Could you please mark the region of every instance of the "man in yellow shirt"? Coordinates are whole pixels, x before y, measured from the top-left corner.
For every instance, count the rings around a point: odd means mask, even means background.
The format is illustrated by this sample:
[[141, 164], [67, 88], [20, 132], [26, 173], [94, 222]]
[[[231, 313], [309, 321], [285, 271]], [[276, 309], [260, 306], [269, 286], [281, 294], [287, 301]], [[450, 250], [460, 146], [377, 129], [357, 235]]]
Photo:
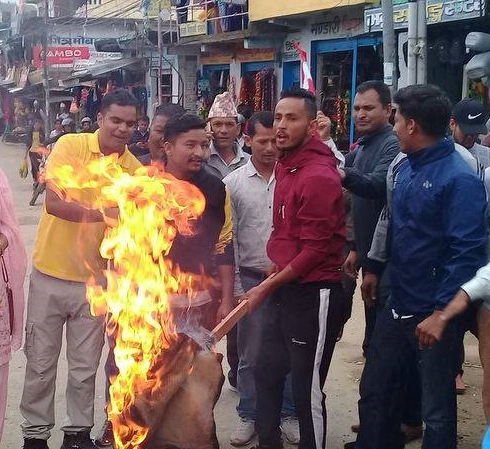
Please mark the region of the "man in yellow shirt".
[[[104, 319], [91, 316], [89, 304], [85, 296], [85, 283], [92, 276], [99, 276], [106, 263], [100, 255], [99, 249], [106, 226], [102, 214], [98, 211], [89, 210], [74, 202], [69, 202], [62, 200], [48, 184], [56, 169], [62, 166], [83, 167], [91, 160], [115, 153], [119, 154], [119, 162], [124, 171], [132, 174], [141, 165], [126, 147], [137, 123], [136, 105], [138, 100], [128, 91], [120, 89], [104, 96], [101, 105], [101, 111], [98, 115], [99, 130], [93, 134], [72, 134], [61, 137], [49, 158], [46, 177], [48, 183], [45, 205], [38, 229], [33, 258], [33, 270], [30, 282], [26, 328], [25, 352], [27, 357], [26, 373], [23, 394], [20, 408], [24, 419], [22, 426], [24, 449], [48, 449], [47, 442], [54, 424], [54, 401], [57, 363], [62, 344], [63, 327], [66, 323], [68, 378], [66, 393], [67, 411], [62, 429], [65, 433], [62, 449], [96, 449], [90, 438], [90, 431], [93, 426], [95, 378], [104, 341]], [[108, 210], [107, 215], [117, 217], [117, 210]]]

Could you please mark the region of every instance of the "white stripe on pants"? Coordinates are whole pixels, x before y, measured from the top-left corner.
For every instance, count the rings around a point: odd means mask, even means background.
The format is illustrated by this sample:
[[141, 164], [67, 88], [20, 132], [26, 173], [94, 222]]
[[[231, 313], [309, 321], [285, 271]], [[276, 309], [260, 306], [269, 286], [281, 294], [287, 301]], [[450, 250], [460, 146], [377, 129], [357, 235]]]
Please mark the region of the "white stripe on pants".
[[319, 314], [318, 313], [319, 331], [312, 379], [311, 402], [311, 409], [316, 445], [318, 449], [322, 448], [325, 433], [323, 413], [323, 394], [320, 382], [320, 368], [322, 361], [324, 352], [327, 333], [327, 322], [329, 307], [330, 293], [330, 289], [321, 289], [319, 293], [320, 297]]

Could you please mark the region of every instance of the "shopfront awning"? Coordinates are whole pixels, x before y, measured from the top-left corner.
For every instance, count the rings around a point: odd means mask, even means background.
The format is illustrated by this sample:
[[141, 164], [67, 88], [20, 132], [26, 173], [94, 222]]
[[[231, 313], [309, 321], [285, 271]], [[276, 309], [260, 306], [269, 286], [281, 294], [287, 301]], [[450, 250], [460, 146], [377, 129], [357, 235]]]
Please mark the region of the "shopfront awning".
[[[18, 87], [8, 89], [9, 93], [15, 97], [23, 97], [32, 100], [44, 100], [44, 88], [42, 84], [37, 84], [22, 88]], [[50, 91], [50, 103], [57, 103], [63, 101], [73, 101], [73, 95], [68, 91], [63, 89], [51, 88]]]
[[145, 62], [146, 58], [123, 58], [116, 60], [108, 61], [85, 69], [73, 72], [71, 76], [65, 79], [63, 82], [66, 86], [70, 82], [78, 80], [80, 82], [87, 81], [102, 77], [109, 74], [114, 71], [124, 69], [138, 71], [144, 71], [146, 66]]

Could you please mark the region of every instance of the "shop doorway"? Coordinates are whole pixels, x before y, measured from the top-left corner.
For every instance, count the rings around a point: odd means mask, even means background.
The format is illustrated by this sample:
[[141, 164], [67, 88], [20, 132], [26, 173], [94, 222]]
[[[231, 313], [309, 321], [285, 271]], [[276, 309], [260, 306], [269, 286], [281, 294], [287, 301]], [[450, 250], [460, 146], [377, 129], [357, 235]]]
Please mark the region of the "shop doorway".
[[316, 55], [312, 60], [312, 71], [314, 78], [316, 75], [316, 87], [319, 100], [319, 106], [324, 113], [329, 116], [332, 121], [332, 135], [341, 151], [347, 152], [355, 137], [355, 132], [352, 114], [354, 96], [358, 85], [367, 80], [383, 80], [383, 71], [381, 38], [356, 38], [347, 40], [317, 41], [312, 43], [312, 55]]

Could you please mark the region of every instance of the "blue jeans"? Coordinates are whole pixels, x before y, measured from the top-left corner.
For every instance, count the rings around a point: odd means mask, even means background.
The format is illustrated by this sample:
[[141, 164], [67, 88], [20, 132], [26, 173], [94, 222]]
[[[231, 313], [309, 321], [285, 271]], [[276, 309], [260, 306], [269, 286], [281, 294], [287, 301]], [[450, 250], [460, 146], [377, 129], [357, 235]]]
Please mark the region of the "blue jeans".
[[[239, 418], [256, 421], [256, 392], [254, 376], [254, 371], [261, 342], [261, 329], [268, 325], [268, 321], [274, 309], [270, 304], [270, 299], [251, 315], [245, 316], [238, 324], [238, 353], [239, 359], [237, 385], [240, 398], [237, 410]], [[292, 392], [291, 374], [287, 374], [283, 395], [282, 416], [285, 417], [296, 416]], [[245, 292], [260, 284], [260, 280], [245, 275], [241, 275], [242, 286]]]
[[420, 350], [415, 333], [417, 325], [425, 319], [428, 315], [419, 315], [406, 319], [394, 319], [389, 303], [381, 313], [373, 336], [361, 381], [360, 390], [359, 412], [361, 428], [357, 440], [356, 449], [396, 449], [404, 447], [403, 436], [400, 429], [404, 407], [402, 405], [406, 397], [407, 379], [410, 372], [410, 365], [415, 357], [420, 375], [422, 391], [422, 417], [426, 427], [422, 449], [455, 449], [457, 445], [457, 411], [455, 385], [455, 349], [457, 344], [458, 330], [456, 323], [452, 322], [448, 325], [441, 340], [430, 349]]

